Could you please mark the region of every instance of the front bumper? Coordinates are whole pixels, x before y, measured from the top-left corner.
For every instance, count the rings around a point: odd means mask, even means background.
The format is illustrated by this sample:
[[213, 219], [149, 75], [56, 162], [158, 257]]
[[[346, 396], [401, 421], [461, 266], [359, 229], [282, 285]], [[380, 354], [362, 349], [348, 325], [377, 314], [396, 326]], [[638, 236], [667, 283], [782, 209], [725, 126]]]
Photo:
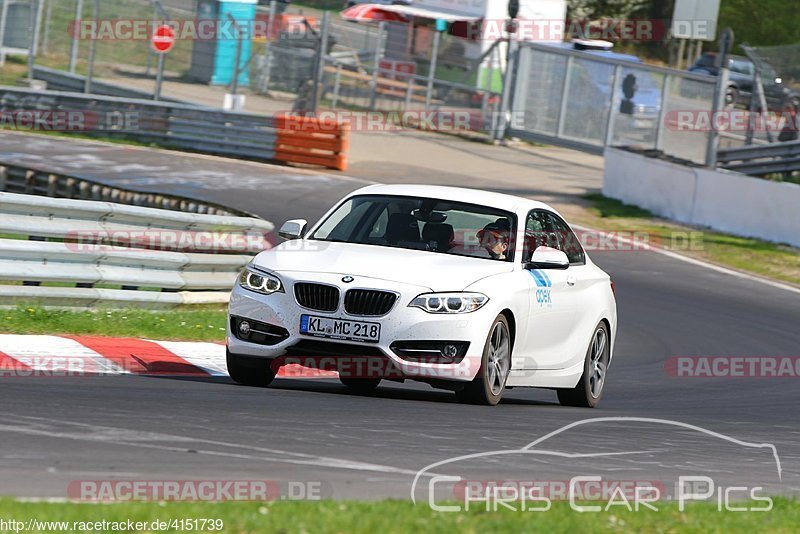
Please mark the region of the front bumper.
[[[292, 273], [280, 272], [279, 276], [284, 284], [285, 293], [263, 295], [235, 286], [230, 297], [229, 317], [248, 319], [286, 330], [288, 336], [271, 345], [250, 342], [233, 335], [230, 319], [227, 323], [227, 346], [230, 353], [269, 359], [280, 358], [281, 364], [296, 363], [303, 365], [312, 356], [319, 356], [318, 347], [322, 347], [329, 358], [363, 358], [366, 354], [381, 355], [393, 369], [390, 375], [423, 380], [470, 381], [476, 376], [480, 368], [486, 337], [496, 313], [492, 308], [492, 300], [479, 310], [465, 314], [432, 314], [415, 307], [407, 307], [412, 299], [421, 293], [430, 292], [428, 288], [362, 277], [352, 284], [343, 284], [341, 274], [314, 274], [313, 279], [306, 273]], [[356, 316], [347, 314], [343, 309], [341, 299], [337, 311], [326, 312], [302, 308], [296, 301], [293, 290], [294, 281], [310, 281], [337, 286], [342, 294], [353, 287], [393, 291], [399, 293], [399, 297], [391, 310], [382, 317]], [[359, 342], [316, 337], [299, 333], [302, 314], [358, 321], [376, 322], [381, 324], [380, 340], [376, 343]], [[464, 355], [457, 363], [433, 363], [426, 361], [410, 361], [400, 356], [391, 346], [394, 342], [423, 341], [456, 341], [469, 344]], [[342, 349], [341, 354], [330, 354], [331, 347]], [[379, 373], [379, 368], [372, 366], [369, 372]]]

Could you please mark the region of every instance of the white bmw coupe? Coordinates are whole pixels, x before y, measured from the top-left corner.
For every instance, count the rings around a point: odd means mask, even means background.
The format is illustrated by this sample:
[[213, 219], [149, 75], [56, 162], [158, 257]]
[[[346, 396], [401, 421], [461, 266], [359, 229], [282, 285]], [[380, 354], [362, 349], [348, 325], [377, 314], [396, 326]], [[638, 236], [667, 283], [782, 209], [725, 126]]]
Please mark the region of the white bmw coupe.
[[350, 193], [309, 229], [305, 220], [287, 221], [278, 233], [286, 242], [258, 254], [240, 276], [231, 293], [227, 338], [227, 365], [231, 378], [239, 384], [269, 386], [281, 365], [297, 364], [303, 368], [335, 370], [343, 384], [364, 393], [375, 389], [382, 380], [419, 380], [452, 391], [464, 402], [497, 405], [507, 387], [537, 387], [555, 389], [562, 405], [594, 407], [600, 400], [613, 350], [617, 321], [615, 296], [610, 276], [593, 264], [564, 218], [544, 203], [513, 196], [460, 188], [414, 185], [372, 185]]

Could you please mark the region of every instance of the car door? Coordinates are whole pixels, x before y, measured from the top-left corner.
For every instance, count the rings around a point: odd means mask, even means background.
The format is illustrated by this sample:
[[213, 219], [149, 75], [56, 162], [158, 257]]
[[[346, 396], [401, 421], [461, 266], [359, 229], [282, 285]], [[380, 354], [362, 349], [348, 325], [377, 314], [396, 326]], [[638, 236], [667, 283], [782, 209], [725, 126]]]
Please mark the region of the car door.
[[572, 319], [569, 324], [566, 335], [563, 356], [564, 367], [569, 367], [583, 360], [598, 316], [598, 305], [597, 298], [599, 287], [608, 284], [607, 275], [592, 265], [587, 264], [586, 255], [577, 236], [563, 219], [555, 213], [549, 212], [552, 226], [559, 239], [558, 248], [566, 254], [570, 262], [567, 272], [566, 282], [570, 302], [574, 305]]
[[[567, 269], [528, 269], [529, 299], [529, 311], [525, 351], [521, 351], [523, 369], [559, 369], [565, 367], [566, 363], [573, 359], [574, 343], [570, 338], [578, 307], [578, 296], [575, 286], [578, 279], [571, 266]], [[554, 214], [546, 210], [538, 209], [529, 212], [526, 218], [524, 247], [522, 256], [523, 266], [528, 262], [535, 249], [541, 246], [547, 246], [563, 250], [565, 240], [558, 235], [559, 230], [555, 223]]]

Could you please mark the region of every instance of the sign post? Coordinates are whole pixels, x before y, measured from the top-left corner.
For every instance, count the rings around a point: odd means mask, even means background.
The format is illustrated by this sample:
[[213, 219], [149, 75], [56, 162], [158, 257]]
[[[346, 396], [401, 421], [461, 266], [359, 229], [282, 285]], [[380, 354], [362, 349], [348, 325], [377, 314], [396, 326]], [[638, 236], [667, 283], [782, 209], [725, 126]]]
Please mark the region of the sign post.
[[156, 85], [154, 93], [154, 100], [160, 100], [161, 89], [163, 78], [165, 56], [173, 47], [175, 43], [175, 34], [173, 28], [169, 25], [164, 24], [159, 26], [155, 29], [151, 38], [151, 45], [153, 49], [158, 55], [157, 71], [156, 80]]

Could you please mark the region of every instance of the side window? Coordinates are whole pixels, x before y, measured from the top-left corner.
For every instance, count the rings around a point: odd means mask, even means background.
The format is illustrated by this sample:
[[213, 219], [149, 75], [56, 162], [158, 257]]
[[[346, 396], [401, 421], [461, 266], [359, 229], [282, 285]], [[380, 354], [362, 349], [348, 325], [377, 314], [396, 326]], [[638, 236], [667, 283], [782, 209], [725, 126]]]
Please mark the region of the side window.
[[548, 212], [548, 216], [551, 220], [552, 229], [557, 237], [558, 245], [556, 248], [565, 252], [571, 264], [580, 264], [585, 263], [585, 255], [578, 238], [565, 222], [560, 217]]
[[730, 66], [731, 71], [736, 72], [741, 74], [750, 75], [754, 74], [754, 70], [753, 65], [749, 61], [737, 60], [732, 60]]
[[539, 210], [534, 210], [528, 213], [526, 220], [523, 252], [522, 261], [525, 262], [529, 261], [534, 251], [540, 246], [548, 246], [554, 248], [559, 248], [556, 234], [554, 233], [551, 219], [545, 211]]

